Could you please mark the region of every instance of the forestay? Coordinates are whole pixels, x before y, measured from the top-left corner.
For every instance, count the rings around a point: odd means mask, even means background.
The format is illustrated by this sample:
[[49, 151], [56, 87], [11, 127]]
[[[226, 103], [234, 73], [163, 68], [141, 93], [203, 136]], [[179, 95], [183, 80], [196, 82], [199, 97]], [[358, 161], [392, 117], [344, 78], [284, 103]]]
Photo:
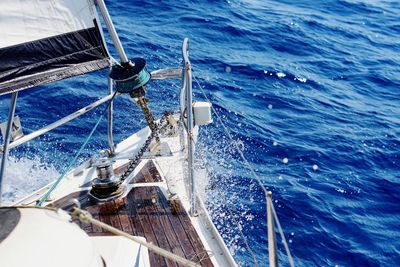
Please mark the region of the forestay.
[[102, 33], [96, 9], [93, 0], [0, 0], [0, 95], [21, 90], [42, 84], [97, 70], [109, 66], [109, 56]]

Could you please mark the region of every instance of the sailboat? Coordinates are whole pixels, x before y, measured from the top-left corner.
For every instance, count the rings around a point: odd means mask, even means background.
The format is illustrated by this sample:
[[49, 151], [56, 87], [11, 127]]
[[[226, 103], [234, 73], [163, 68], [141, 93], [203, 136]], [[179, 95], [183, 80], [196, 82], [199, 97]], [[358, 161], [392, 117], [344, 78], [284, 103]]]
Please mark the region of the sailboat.
[[[102, 111], [92, 130], [58, 179], [9, 206], [0, 206], [0, 266], [218, 266], [238, 266], [213, 222], [196, 188], [195, 179], [201, 179], [194, 169], [194, 152], [198, 133], [201, 127], [213, 123], [211, 102], [194, 102], [192, 98], [192, 67], [189, 57], [189, 40], [185, 38], [182, 45], [182, 66], [148, 72], [144, 58], [128, 58], [118, 36], [103, 0], [60, 0], [24, 1], [7, 0], [0, 2], [0, 95], [11, 94], [8, 121], [2, 126], [3, 140], [0, 173], [0, 202], [9, 150], [32, 140], [100, 106]], [[18, 93], [22, 90], [99, 70], [109, 67], [108, 84], [108, 94], [91, 104], [34, 132], [24, 134], [19, 119], [15, 114]], [[113, 99], [124, 96], [131, 98], [141, 109], [148, 126], [133, 134], [116, 145], [113, 140]], [[181, 81], [179, 100], [180, 109], [173, 113], [166, 113], [157, 120], [147, 105], [146, 85], [163, 79], [177, 79]], [[108, 147], [77, 167], [76, 161], [104, 116], [108, 118]], [[272, 212], [268, 220], [271, 227], [269, 231], [270, 265], [277, 266]], [[104, 36], [101, 23], [105, 25], [120, 59], [115, 59], [110, 55]], [[266, 197], [270, 213], [272, 203], [269, 193]]]

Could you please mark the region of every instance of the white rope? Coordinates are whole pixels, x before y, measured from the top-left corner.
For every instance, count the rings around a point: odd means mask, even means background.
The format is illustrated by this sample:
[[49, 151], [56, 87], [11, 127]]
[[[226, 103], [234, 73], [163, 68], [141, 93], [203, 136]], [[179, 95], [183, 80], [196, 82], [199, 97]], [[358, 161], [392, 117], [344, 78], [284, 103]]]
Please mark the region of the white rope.
[[[267, 212], [267, 207], [268, 197], [267, 199], [268, 192], [264, 185], [263, 184], [260, 177], [257, 174], [250, 163], [249, 162], [244, 155], [238, 144], [233, 138], [230, 132], [230, 131], [225, 125], [221, 117], [213, 106], [211, 105], [212, 110], [217, 117], [218, 120], [231, 142], [235, 145], [236, 149], [239, 154], [241, 158], [256, 180], [263, 191], [264, 193], [265, 199], [266, 210]], [[291, 255], [285, 238], [280, 224], [274, 208], [273, 209], [274, 217], [279, 229], [285, 249], [289, 259], [289, 263], [291, 267], [294, 267], [294, 264], [293, 259]], [[201, 91], [206, 100], [211, 103], [210, 99], [207, 96], [204, 90], [195, 76], [193, 74], [193, 77]], [[268, 226], [268, 221], [267, 224]]]
[[147, 248], [157, 254], [181, 264], [191, 267], [200, 267], [201, 265], [170, 252], [157, 246], [150, 243], [144, 241], [134, 236], [128, 234], [118, 229], [104, 223], [93, 218], [89, 213], [78, 208], [74, 208], [72, 213], [72, 217], [76, 218], [85, 223], [91, 223], [104, 229], [116, 235], [119, 235], [127, 238]]

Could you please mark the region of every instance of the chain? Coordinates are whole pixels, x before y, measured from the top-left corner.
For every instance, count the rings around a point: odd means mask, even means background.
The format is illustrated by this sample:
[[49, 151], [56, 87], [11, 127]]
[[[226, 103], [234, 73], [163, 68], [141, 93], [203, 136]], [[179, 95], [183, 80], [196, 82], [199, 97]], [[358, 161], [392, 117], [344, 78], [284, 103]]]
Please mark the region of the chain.
[[151, 131], [155, 133], [154, 136], [158, 144], [159, 142], [160, 144], [160, 140], [157, 129], [157, 125], [156, 124], [153, 116], [147, 105], [147, 99], [140, 97], [138, 99], [138, 103], [142, 109], [143, 113]]
[[154, 137], [157, 138], [159, 143], [159, 131], [160, 127], [164, 122], [166, 120], [166, 116], [163, 116], [158, 124], [153, 120], [153, 127], [149, 127], [151, 131], [150, 135], [149, 136], [146, 140], [145, 142], [138, 152], [131, 161], [130, 161], [126, 170], [121, 176], [120, 178], [123, 182], [132, 173], [139, 163], [143, 155], [148, 149]]

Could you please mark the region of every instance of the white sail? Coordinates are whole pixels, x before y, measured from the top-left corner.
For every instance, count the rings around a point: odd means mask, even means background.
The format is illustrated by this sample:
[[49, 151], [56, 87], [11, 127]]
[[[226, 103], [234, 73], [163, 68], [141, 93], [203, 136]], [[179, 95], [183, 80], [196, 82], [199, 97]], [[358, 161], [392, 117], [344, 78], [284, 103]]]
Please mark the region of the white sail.
[[102, 34], [96, 9], [92, 0], [0, 0], [0, 95], [5, 93], [12, 92], [96, 70], [109, 66], [109, 57]]

